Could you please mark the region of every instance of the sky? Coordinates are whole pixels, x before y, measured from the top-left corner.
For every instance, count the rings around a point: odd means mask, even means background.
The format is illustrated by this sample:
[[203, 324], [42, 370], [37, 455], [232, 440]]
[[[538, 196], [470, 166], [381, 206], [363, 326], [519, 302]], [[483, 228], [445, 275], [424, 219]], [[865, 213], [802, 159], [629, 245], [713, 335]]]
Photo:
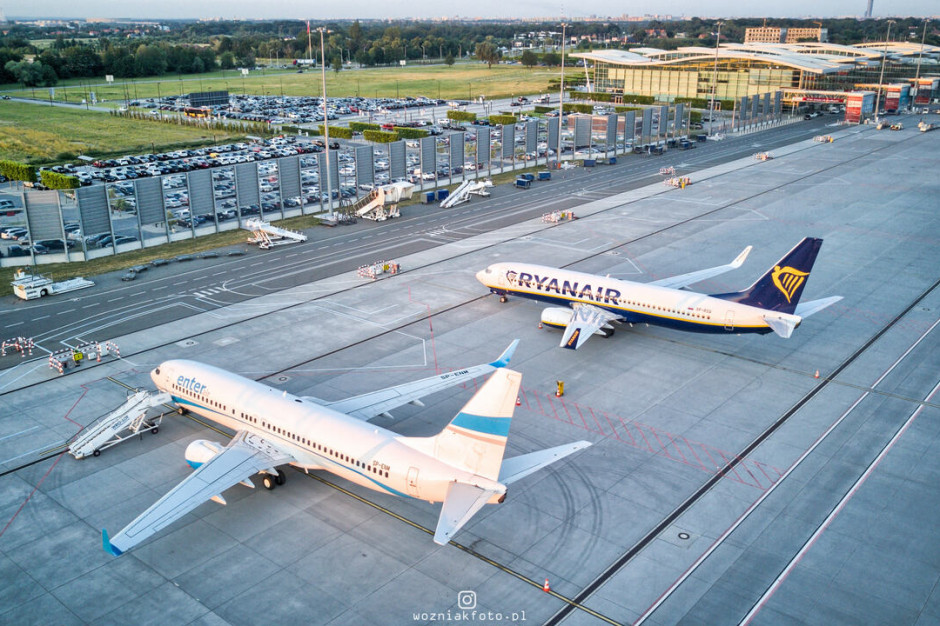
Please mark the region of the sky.
[[[868, 0], [767, 0], [743, 3], [738, 0], [713, 0], [707, 3], [700, 0], [635, 0], [628, 3], [621, 0], [595, 0], [589, 3], [579, 3], [571, 0], [477, 0], [467, 3], [442, 2], [438, 0], [410, 0], [406, 2], [390, 2], [386, 0], [357, 0], [353, 2], [314, 0], [165, 0], [38, 0], [22, 1], [0, 0], [0, 8], [8, 18], [87, 18], [182, 19], [205, 18], [241, 19], [275, 19], [279, 18], [316, 20], [366, 18], [429, 18], [457, 17], [457, 13], [446, 13], [460, 7], [459, 17], [525, 18], [542, 17], [550, 19], [564, 15], [569, 17], [606, 16], [661, 14], [677, 16], [726, 17], [810, 17], [861, 16], [866, 8]], [[936, 0], [874, 0], [873, 17], [939, 15], [940, 11]]]

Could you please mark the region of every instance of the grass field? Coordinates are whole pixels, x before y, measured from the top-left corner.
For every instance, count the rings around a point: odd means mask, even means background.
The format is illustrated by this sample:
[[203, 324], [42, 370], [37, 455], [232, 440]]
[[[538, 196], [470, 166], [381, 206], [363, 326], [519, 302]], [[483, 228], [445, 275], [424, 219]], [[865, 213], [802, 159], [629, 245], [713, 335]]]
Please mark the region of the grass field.
[[[399, 97], [424, 95], [431, 98], [458, 99], [472, 99], [483, 95], [492, 98], [545, 92], [551, 79], [559, 77], [558, 68], [526, 68], [520, 65], [494, 65], [491, 69], [480, 63], [460, 63], [451, 67], [444, 65], [411, 65], [404, 67], [345, 69], [339, 72], [327, 71], [327, 91], [330, 96]], [[320, 96], [322, 89], [321, 72], [314, 69], [298, 73], [294, 70], [252, 70], [246, 78], [236, 70], [219, 71], [213, 73], [129, 80], [119, 79], [109, 85], [103, 79], [62, 81], [54, 90], [54, 100], [79, 104], [93, 92], [99, 102], [120, 106], [127, 100], [227, 89], [231, 92], [264, 95]], [[49, 99], [49, 90], [44, 88], [29, 89], [10, 85], [0, 91], [13, 96]]]
[[145, 121], [116, 118], [107, 113], [0, 100], [0, 155], [5, 159], [39, 164], [64, 160], [74, 160], [77, 155], [85, 154], [92, 155], [149, 153], [153, 150], [160, 151], [190, 145], [202, 145], [229, 140], [237, 136], [215, 131], [215, 135], [204, 129]]

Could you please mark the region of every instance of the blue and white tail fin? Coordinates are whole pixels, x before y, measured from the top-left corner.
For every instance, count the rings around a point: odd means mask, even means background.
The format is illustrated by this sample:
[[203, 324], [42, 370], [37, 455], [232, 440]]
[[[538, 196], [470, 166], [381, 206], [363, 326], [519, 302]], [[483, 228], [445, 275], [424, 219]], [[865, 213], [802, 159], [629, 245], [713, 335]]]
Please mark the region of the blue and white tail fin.
[[744, 291], [721, 294], [713, 294], [712, 297], [723, 299], [781, 313], [794, 314], [823, 241], [818, 238], [805, 238], [751, 286]]
[[434, 439], [434, 456], [440, 460], [488, 479], [495, 481], [498, 477], [522, 376], [519, 372], [504, 368], [497, 370], [445, 428]]

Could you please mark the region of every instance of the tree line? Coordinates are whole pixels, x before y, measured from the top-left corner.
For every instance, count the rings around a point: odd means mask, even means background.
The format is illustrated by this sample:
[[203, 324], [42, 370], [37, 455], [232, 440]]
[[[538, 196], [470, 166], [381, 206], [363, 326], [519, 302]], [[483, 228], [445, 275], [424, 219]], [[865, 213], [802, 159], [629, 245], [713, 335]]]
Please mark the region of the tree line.
[[[51, 86], [63, 78], [99, 78], [108, 73], [120, 78], [156, 76], [171, 73], [200, 73], [239, 67], [254, 67], [257, 58], [273, 59], [276, 66], [304, 58], [321, 59], [319, 26], [324, 27], [322, 57], [337, 71], [352, 61], [364, 66], [396, 65], [401, 61], [443, 61], [452, 65], [456, 59], [475, 58], [490, 65], [500, 62], [503, 52], [520, 53], [524, 65], [559, 65], [556, 49], [562, 44], [558, 23], [371, 21], [342, 21], [311, 25], [294, 19], [257, 22], [171, 22], [162, 27], [142, 31], [129, 26], [109, 36], [94, 36], [96, 25], [76, 23], [71, 39], [57, 34], [50, 45], [42, 50], [31, 42], [51, 34], [49, 30], [16, 25], [0, 38], [0, 82], [18, 82], [28, 86]], [[616, 22], [572, 22], [565, 30], [577, 49], [618, 48], [645, 45], [669, 49], [690, 45], [714, 45], [717, 27], [714, 19], [695, 18], [680, 21]], [[884, 40], [885, 21], [842, 18], [824, 21], [831, 42], [845, 44]], [[744, 18], [723, 21], [722, 41], [743, 41], [745, 28], [756, 26], [816, 26], [818, 21]], [[896, 18], [892, 40], [919, 40], [923, 21], [918, 18]], [[940, 45], [940, 32], [928, 26], [926, 44]], [[523, 45], [520, 51], [513, 44], [521, 39]], [[539, 54], [528, 48], [540, 45]]]

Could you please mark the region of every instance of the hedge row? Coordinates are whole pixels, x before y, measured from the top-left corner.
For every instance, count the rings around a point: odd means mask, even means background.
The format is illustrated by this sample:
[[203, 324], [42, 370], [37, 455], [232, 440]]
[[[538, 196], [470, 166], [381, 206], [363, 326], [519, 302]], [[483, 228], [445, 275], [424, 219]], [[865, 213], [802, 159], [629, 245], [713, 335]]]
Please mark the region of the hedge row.
[[[330, 135], [334, 138], [351, 139], [353, 135], [352, 128], [335, 126], [330, 130]], [[325, 134], [323, 125], [319, 125], [319, 134], [323, 135]]]
[[380, 130], [380, 125], [378, 124], [362, 122], [352, 121], [348, 123], [348, 127], [355, 132], [361, 132], [367, 130]]
[[36, 167], [32, 165], [6, 160], [0, 160], [0, 174], [11, 180], [34, 182], [36, 181]]
[[75, 176], [65, 175], [49, 170], [42, 170], [40, 173], [40, 183], [51, 189], [75, 189], [80, 187], [80, 182]]
[[398, 133], [392, 132], [387, 132], [376, 130], [368, 130], [363, 130], [363, 138], [369, 141], [380, 143], [390, 143], [398, 140], [399, 137]]
[[311, 136], [316, 136], [320, 134], [320, 131], [316, 129], [312, 129], [304, 128], [298, 126], [288, 125], [284, 125], [280, 127], [280, 132], [284, 134], [300, 135], [307, 134]]
[[497, 115], [491, 115], [489, 119], [492, 125], [500, 125], [513, 124], [517, 122], [517, 118], [513, 115], [509, 114], [501, 114]]
[[447, 113], [447, 118], [457, 121], [462, 121], [471, 122], [477, 119], [476, 114], [471, 112], [455, 110], [448, 110]]
[[572, 112], [579, 113], [593, 114], [593, 105], [589, 104], [575, 103], [568, 103], [563, 105], [563, 111], [570, 113]]
[[393, 128], [400, 138], [407, 139], [417, 139], [429, 136], [429, 132], [425, 130], [416, 128], [406, 127], [396, 127]]
[[150, 115], [137, 110], [119, 111], [111, 110], [110, 114], [115, 117], [139, 120], [144, 120], [157, 123], [192, 126], [210, 130], [214, 130], [236, 134], [273, 135], [273, 127], [267, 123], [236, 120], [217, 120], [202, 118], [191, 118], [167, 114], [161, 117]]

